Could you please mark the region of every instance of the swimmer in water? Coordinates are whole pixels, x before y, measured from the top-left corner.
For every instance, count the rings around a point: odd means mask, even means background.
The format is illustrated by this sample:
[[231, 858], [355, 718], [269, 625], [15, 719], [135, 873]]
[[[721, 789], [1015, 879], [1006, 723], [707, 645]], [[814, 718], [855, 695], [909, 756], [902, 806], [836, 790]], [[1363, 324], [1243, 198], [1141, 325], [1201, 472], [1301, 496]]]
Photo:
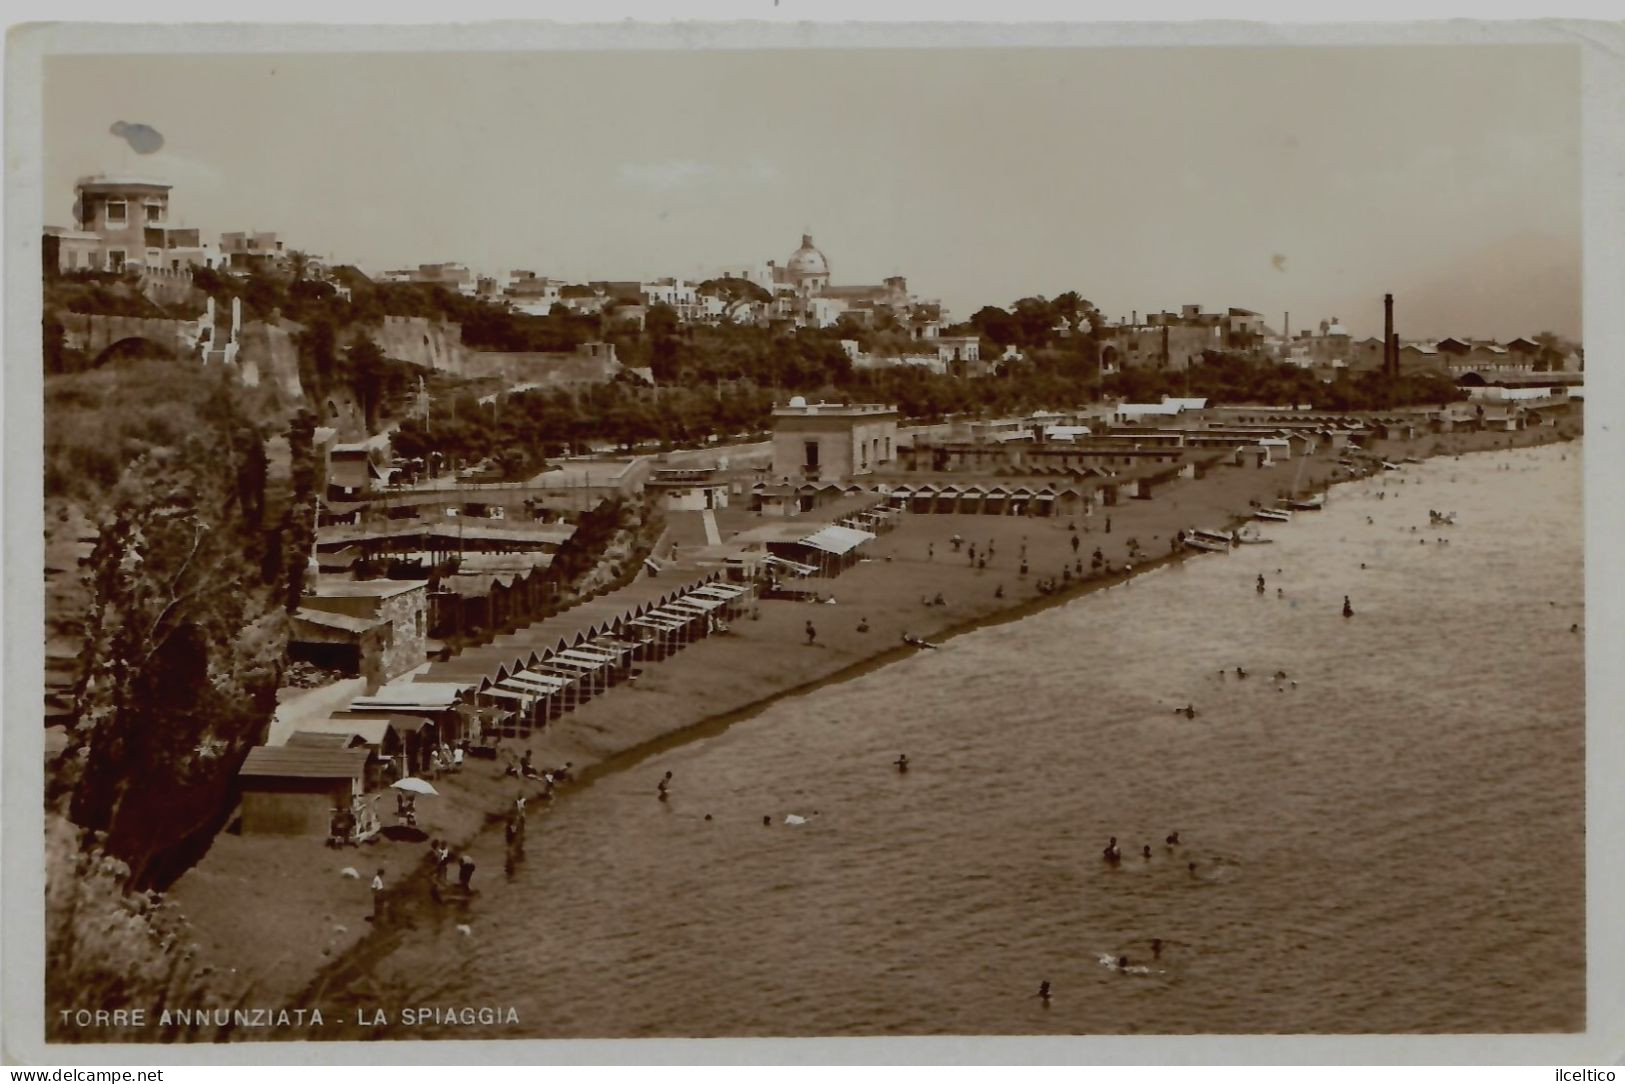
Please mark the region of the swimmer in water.
[[1576, 622], [1575, 624], [1571, 624], [1570, 633], [1577, 633], [1581, 630], [1579, 626]]
[[657, 793], [659, 800], [663, 801], [667, 800], [668, 791], [672, 778], [672, 772], [667, 771], [662, 779], [657, 785]]
[[1197, 864], [1194, 860], [1188, 863], [1188, 872], [1193, 878], [1196, 876]]
[[1046, 980], [1041, 982], [1036, 996], [1047, 1006], [1051, 997], [1051, 986], [1050, 981]]
[[1194, 719], [1197, 714], [1196, 710], [1193, 705], [1188, 704], [1184, 710], [1183, 708], [1183, 713], [1187, 719]]
[[763, 826], [770, 826], [772, 820], [770, 815], [764, 815], [762, 819]]
[[1154, 958], [1160, 959], [1163, 945], [1161, 938], [1153, 938], [1151, 941], [1151, 946]]
[[1165, 843], [1169, 846], [1179, 845], [1180, 841], [1179, 834], [1177, 830], [1170, 833], [1166, 838]]
[[1127, 973], [1130, 961], [1126, 955], [1122, 955], [1117, 958], [1116, 966], [1120, 973]]
[[1116, 837], [1112, 836], [1109, 840], [1107, 847], [1103, 851], [1103, 857], [1107, 862], [1115, 864], [1120, 861], [1121, 856]]
[[1143, 859], [1148, 860], [1152, 858], [1152, 850], [1150, 844], [1143, 845], [1142, 854]]
[[900, 754], [894, 763], [899, 773], [904, 773], [908, 770], [909, 762], [906, 754]]
[[1237, 677], [1244, 680], [1247, 676], [1247, 672], [1242, 667], [1238, 666], [1235, 672]]
[[1346, 618], [1352, 617], [1354, 614], [1349, 596], [1344, 596], [1342, 614]]

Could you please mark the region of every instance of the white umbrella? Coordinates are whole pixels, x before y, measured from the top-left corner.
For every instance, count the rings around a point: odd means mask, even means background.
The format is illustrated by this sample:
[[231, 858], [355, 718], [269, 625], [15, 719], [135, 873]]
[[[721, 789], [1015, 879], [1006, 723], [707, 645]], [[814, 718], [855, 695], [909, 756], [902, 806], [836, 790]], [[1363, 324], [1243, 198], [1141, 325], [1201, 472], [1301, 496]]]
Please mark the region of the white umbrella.
[[427, 781], [414, 777], [406, 777], [391, 784], [392, 789], [397, 789], [423, 795], [438, 796], [437, 790]]

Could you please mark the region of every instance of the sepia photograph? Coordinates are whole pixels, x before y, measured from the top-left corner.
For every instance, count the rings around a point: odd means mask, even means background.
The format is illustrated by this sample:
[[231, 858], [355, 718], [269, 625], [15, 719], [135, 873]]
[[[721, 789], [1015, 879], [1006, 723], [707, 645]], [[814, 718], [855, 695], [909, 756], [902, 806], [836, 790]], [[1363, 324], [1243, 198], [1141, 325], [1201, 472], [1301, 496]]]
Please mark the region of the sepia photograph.
[[43, 568], [8, 562], [7, 576], [42, 584], [41, 614], [7, 608], [9, 635], [43, 641], [39, 693], [41, 879], [7, 889], [43, 911], [43, 1039], [53, 1047], [364, 1041], [1112, 1036], [1576, 1036], [1588, 1031], [1586, 372], [1582, 247], [1620, 243], [1584, 228], [1582, 47], [1570, 40], [1261, 45], [915, 44], [594, 47], [367, 45], [289, 48], [244, 26], [233, 47], [44, 49], [33, 181], [7, 189], [39, 217], [6, 278], [28, 278], [41, 340], [31, 379], [42, 440], [26, 492], [40, 494]]

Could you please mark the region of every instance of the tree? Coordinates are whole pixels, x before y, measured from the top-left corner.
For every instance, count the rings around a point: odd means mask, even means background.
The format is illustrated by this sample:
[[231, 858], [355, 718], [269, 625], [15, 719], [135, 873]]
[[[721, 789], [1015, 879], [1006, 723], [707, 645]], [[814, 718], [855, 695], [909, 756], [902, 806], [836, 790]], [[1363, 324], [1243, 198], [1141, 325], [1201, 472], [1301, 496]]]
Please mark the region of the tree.
[[1057, 313], [1054, 305], [1041, 296], [1021, 298], [1015, 303], [1013, 316], [1017, 327], [1019, 344], [1028, 347], [1037, 347], [1046, 344], [1052, 335], [1057, 319]]
[[1534, 361], [1534, 370], [1539, 371], [1560, 371], [1563, 367], [1565, 359], [1570, 351], [1570, 344], [1556, 333], [1549, 331], [1542, 331], [1533, 336], [1533, 340], [1539, 347]]
[[1017, 345], [1020, 334], [1016, 321], [1009, 312], [996, 306], [984, 306], [973, 315], [970, 322], [980, 335], [1001, 347]]
[[379, 417], [380, 407], [399, 382], [395, 374], [397, 367], [386, 359], [381, 349], [371, 339], [363, 339], [348, 348], [345, 353], [347, 376], [362, 407], [364, 423], [369, 433], [375, 430]]

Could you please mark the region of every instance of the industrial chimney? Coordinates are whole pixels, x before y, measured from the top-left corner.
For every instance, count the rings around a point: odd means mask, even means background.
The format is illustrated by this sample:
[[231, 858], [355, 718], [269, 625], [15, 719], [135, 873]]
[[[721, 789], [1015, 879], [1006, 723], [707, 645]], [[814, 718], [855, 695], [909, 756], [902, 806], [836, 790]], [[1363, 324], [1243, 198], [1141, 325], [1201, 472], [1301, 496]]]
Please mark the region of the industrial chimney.
[[1383, 370], [1391, 378], [1397, 377], [1398, 363], [1397, 349], [1393, 324], [1393, 295], [1389, 293], [1384, 295]]

